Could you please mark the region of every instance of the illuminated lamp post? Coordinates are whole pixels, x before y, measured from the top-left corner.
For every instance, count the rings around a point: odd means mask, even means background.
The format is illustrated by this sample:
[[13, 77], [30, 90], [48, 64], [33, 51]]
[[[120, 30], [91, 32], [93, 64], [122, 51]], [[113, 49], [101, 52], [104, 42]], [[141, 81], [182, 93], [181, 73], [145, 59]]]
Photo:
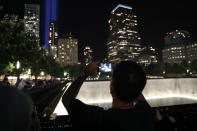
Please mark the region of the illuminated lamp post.
[[45, 74], [42, 70], [41, 74], [42, 78], [42, 80]]
[[186, 72], [188, 73], [185, 75], [189, 76], [189, 71], [191, 70], [187, 69]]
[[28, 69], [28, 73], [30, 79], [31, 77], [31, 69]]
[[20, 68], [21, 66], [20, 61], [17, 61], [16, 65], [17, 73], [17, 83], [16, 81], [17, 85], [17, 87], [19, 82], [20, 76]]

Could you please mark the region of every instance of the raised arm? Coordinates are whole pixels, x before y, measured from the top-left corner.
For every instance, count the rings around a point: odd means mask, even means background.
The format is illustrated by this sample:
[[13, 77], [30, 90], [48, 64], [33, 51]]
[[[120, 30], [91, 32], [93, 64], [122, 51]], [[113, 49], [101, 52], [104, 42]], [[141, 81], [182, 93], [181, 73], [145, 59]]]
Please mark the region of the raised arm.
[[62, 98], [63, 105], [64, 105], [66, 109], [67, 109], [69, 105], [71, 100], [77, 97], [77, 95], [81, 87], [81, 86], [85, 80], [88, 76], [95, 76], [97, 74], [98, 62], [95, 62], [91, 63], [88, 65], [87, 66], [84, 71], [85, 72], [82, 72], [80, 76], [72, 83], [64, 94]]

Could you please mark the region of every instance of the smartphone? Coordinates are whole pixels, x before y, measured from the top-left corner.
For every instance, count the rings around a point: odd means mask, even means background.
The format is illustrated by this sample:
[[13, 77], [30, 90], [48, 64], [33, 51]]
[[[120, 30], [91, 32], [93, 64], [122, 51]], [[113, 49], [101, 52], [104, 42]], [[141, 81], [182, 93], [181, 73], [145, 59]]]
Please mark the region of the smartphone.
[[112, 65], [113, 67], [112, 63], [100, 63], [98, 70], [100, 72], [112, 72]]

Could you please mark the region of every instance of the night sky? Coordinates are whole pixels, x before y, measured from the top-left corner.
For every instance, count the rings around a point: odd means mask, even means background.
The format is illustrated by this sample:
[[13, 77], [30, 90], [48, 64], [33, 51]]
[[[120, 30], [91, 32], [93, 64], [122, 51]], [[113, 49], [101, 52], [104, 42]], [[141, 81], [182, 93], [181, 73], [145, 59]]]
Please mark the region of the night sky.
[[[79, 57], [81, 60], [82, 49], [87, 45], [92, 46], [94, 53], [94, 59], [102, 59], [106, 57], [106, 53], [107, 47], [106, 48], [107, 39], [109, 35], [108, 30], [108, 21], [110, 14], [111, 10], [119, 4], [125, 4], [134, 8], [136, 14], [138, 18], [138, 30], [142, 40], [142, 45], [151, 45], [160, 51], [164, 46], [164, 37], [166, 32], [172, 31], [176, 29], [181, 29], [189, 31], [194, 41], [197, 41], [197, 10], [195, 2], [192, 0], [183, 1], [177, 0], [126, 0], [119, 1], [115, 0], [93, 0], [89, 1], [85, 0], [59, 0], [58, 5], [58, 28], [60, 35], [71, 32], [75, 38], [79, 39], [79, 47], [80, 53]], [[14, 12], [14, 10], [21, 15], [23, 4], [25, 0], [18, 0], [16, 4], [13, 4], [13, 0], [1, 0], [2, 2], [7, 3], [12, 3], [9, 10]], [[27, 1], [31, 1], [38, 4], [41, 0], [26, 0]]]

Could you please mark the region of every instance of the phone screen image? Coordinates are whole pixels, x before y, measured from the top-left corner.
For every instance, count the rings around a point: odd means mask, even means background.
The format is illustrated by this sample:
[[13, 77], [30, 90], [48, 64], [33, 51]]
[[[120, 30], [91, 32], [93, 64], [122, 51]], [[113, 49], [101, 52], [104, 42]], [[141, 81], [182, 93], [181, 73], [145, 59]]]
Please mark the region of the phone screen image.
[[110, 63], [101, 63], [99, 67], [99, 72], [111, 72], [112, 70], [112, 64]]

